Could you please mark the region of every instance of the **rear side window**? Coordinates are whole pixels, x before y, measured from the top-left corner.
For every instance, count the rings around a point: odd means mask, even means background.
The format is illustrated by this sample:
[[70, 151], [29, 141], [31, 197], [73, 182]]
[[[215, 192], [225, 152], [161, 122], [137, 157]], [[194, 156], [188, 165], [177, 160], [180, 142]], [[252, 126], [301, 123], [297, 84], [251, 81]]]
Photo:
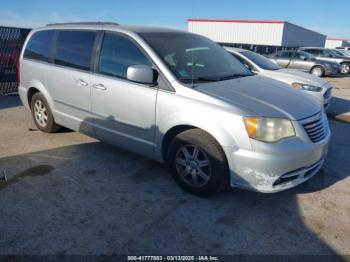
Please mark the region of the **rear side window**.
[[99, 73], [122, 78], [126, 79], [127, 72], [127, 68], [132, 65], [147, 65], [151, 66], [150, 62], [136, 44], [135, 44], [130, 40], [120, 35], [108, 33], [106, 33], [103, 41], [100, 56], [98, 71]]
[[32, 59], [41, 61], [48, 62], [50, 56], [52, 43], [55, 31], [53, 30], [50, 30], [46, 31], [40, 31], [33, 34], [32, 36], [29, 40], [24, 52], [24, 58]]
[[306, 49], [305, 51], [309, 53], [318, 56], [316, 55], [320, 55], [320, 50], [314, 49]]
[[55, 64], [64, 66], [68, 66], [74, 68], [87, 71], [90, 69], [92, 54], [93, 49], [95, 40], [97, 33], [90, 31], [60, 31], [58, 37], [56, 45], [55, 60]]
[[291, 53], [286, 51], [282, 51], [278, 53], [277, 52], [277, 57], [286, 58], [290, 58], [291, 57]]

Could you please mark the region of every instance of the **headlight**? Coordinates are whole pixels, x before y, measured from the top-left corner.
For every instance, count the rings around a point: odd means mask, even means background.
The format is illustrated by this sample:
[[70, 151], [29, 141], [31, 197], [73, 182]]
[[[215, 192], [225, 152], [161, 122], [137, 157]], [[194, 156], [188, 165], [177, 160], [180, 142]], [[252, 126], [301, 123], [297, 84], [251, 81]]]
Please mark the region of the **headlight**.
[[307, 91], [320, 92], [322, 91], [322, 87], [310, 85], [308, 84], [299, 83], [295, 82], [293, 84], [292, 82], [292, 87], [298, 89], [306, 90]]
[[265, 142], [270, 142], [268, 143], [276, 142], [282, 139], [295, 136], [295, 131], [293, 126], [290, 120], [286, 119], [278, 118], [254, 117], [245, 117], [244, 121], [247, 132], [250, 138], [258, 140]]

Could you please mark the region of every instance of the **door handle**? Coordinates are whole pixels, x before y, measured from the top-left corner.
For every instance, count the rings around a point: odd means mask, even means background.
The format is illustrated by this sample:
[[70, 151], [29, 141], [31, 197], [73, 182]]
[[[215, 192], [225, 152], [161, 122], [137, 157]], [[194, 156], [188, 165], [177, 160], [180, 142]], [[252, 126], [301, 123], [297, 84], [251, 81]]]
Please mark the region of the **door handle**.
[[88, 86], [88, 83], [81, 79], [79, 79], [75, 82], [79, 85], [82, 86]]
[[105, 91], [103, 90], [107, 90], [107, 89], [103, 84], [95, 84], [92, 86], [96, 89], [101, 90]]

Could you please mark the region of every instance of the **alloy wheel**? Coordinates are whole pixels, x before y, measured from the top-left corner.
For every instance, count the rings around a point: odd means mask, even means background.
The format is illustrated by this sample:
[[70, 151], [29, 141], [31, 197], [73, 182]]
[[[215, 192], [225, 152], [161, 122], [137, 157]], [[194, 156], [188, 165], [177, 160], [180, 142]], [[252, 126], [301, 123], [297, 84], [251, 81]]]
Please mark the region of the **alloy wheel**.
[[195, 145], [183, 145], [177, 152], [175, 160], [176, 168], [177, 172], [185, 182], [191, 186], [196, 187], [201, 187], [207, 184], [211, 177], [211, 167], [209, 159], [206, 153], [201, 150]]
[[322, 69], [318, 67], [317, 67], [312, 70], [312, 74], [319, 77], [322, 75]]
[[46, 107], [42, 101], [41, 100], [37, 100], [34, 104], [34, 112], [35, 120], [38, 124], [39, 125], [44, 128], [47, 126], [48, 122], [48, 116]]
[[346, 74], [348, 74], [350, 71], [350, 65], [348, 64], [343, 64], [341, 69], [341, 73]]

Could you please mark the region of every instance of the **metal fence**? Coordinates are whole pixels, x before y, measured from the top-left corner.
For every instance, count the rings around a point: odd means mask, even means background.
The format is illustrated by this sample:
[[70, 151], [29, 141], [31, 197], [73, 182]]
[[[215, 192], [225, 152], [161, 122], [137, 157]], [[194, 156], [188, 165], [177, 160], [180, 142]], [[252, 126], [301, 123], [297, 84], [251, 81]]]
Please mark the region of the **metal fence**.
[[20, 53], [24, 42], [27, 36], [31, 29], [16, 28], [10, 27], [4, 27], [0, 26], [0, 95], [9, 93], [16, 92], [18, 88], [18, 78], [17, 71]]
[[264, 55], [270, 54], [281, 50], [295, 50], [299, 48], [297, 47], [289, 47], [277, 46], [259, 45], [247, 44], [233, 43], [235, 44], [229, 43], [218, 43], [223, 46], [227, 46], [232, 47], [245, 49], [250, 50], [257, 53]]

